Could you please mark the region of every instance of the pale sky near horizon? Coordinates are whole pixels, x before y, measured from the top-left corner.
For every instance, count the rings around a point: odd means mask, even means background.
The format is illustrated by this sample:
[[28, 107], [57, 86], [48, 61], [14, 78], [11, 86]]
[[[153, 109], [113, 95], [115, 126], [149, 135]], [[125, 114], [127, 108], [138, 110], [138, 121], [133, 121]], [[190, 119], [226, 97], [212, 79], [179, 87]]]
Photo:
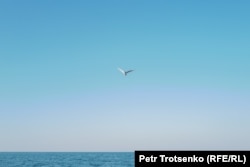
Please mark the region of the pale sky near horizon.
[[[5, 0], [0, 2], [0, 151], [132, 151], [136, 150], [199, 149], [250, 149], [250, 53], [249, 46], [250, 42], [249, 1], [229, 1], [224, 0], [200, 1], [196, 0], [186, 1], [153, 1], [145, 0], [131, 1], [100, 0], [92, 1], [47, 0], [39, 1], [26, 0], [22, 1], [13, 0], [9, 1]], [[117, 67], [136, 70], [125, 77], [117, 70]]]

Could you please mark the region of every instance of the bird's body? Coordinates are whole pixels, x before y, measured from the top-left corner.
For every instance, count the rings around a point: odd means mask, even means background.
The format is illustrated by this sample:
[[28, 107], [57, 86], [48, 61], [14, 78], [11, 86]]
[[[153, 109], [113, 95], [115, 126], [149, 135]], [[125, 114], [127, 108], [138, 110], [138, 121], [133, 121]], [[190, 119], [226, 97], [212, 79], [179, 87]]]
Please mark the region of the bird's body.
[[130, 72], [134, 71], [135, 70], [130, 70], [126, 71], [120, 68], [117, 69], [125, 76]]

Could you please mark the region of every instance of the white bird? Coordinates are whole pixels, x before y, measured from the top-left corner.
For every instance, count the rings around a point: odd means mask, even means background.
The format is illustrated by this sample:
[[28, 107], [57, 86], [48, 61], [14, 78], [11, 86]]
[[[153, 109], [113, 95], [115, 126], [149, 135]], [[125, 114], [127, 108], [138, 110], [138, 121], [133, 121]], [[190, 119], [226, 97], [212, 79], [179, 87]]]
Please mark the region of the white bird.
[[126, 71], [120, 68], [117, 69], [125, 76], [128, 75], [126, 74], [135, 70], [130, 70]]

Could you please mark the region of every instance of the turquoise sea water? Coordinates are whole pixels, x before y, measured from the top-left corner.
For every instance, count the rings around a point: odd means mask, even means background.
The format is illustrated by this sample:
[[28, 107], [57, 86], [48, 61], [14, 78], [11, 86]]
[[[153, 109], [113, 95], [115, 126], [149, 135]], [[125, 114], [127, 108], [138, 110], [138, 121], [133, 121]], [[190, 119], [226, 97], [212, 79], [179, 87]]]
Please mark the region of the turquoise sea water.
[[16, 152], [0, 152], [0, 167], [134, 167], [134, 152], [71, 152]]

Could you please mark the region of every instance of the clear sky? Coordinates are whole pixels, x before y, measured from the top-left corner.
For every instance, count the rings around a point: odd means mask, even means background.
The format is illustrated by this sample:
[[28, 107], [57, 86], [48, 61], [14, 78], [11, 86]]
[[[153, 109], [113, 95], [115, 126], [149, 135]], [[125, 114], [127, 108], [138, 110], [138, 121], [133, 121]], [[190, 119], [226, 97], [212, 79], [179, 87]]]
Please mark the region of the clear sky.
[[[250, 2], [246, 0], [239, 1], [225, 0], [197, 1], [137, 0], [105, 0], [74, 0], [44, 0], [40, 1], [26, 0], [1, 0], [0, 5], [0, 151], [133, 151], [137, 149], [167, 150], [172, 149], [250, 149], [250, 48], [250, 9]], [[117, 67], [136, 70], [125, 77], [118, 71]]]

